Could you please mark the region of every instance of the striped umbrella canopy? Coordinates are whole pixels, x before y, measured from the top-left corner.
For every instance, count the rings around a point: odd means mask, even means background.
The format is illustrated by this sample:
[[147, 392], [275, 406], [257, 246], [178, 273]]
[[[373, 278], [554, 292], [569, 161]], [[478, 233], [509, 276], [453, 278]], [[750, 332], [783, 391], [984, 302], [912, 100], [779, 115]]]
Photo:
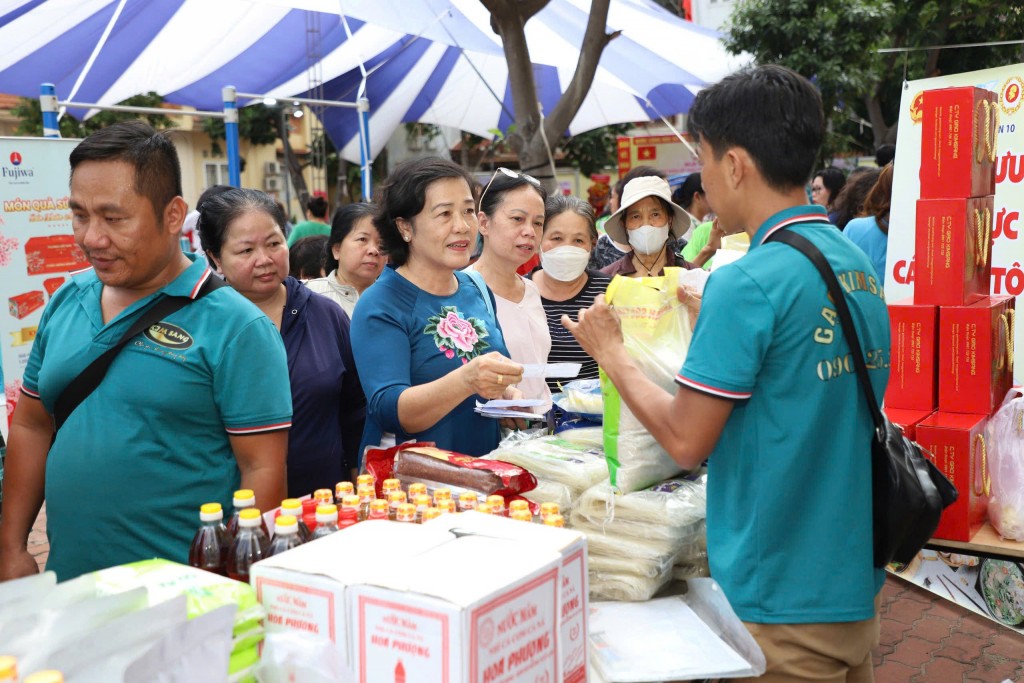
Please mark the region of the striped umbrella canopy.
[[[279, 98], [304, 96], [352, 103], [363, 92], [370, 101], [370, 148], [374, 157], [401, 123], [417, 122], [451, 126], [486, 137], [508, 129], [515, 119], [508, 73], [500, 39], [491, 29], [489, 13], [478, 0], [3, 0], [0, 13], [0, 92], [35, 97], [42, 82], [54, 82], [59, 99], [110, 105], [142, 92], [156, 91], [169, 102], [220, 111], [223, 86]], [[647, 0], [611, 0], [607, 30], [622, 33], [605, 48], [593, 85], [568, 132], [575, 134], [610, 124], [651, 120], [687, 111], [696, 93], [749, 60], [727, 54], [716, 33], [680, 19]], [[525, 25], [541, 111], [550, 112], [571, 80], [587, 23], [590, 0], [553, 0]], [[324, 128], [346, 160], [359, 162], [358, 125], [355, 110], [330, 108], [323, 111]]]

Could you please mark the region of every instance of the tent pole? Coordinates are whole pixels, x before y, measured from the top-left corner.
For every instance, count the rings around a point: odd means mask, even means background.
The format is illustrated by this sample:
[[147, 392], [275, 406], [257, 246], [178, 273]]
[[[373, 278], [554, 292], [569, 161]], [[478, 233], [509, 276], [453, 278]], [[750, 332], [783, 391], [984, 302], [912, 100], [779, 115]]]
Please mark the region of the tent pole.
[[233, 86], [228, 86], [222, 89], [222, 95], [225, 119], [225, 135], [227, 146], [229, 169], [229, 183], [234, 187], [240, 187], [240, 168], [239, 145], [238, 118], [236, 91]]
[[55, 85], [51, 83], [43, 83], [40, 87], [40, 106], [42, 114], [43, 124], [43, 135], [47, 138], [60, 138], [61, 136], [59, 128], [57, 99], [55, 89]]
[[357, 101], [360, 144], [361, 178], [363, 201], [372, 202], [372, 160], [370, 152], [369, 125], [369, 113], [370, 103], [366, 97], [362, 96]]

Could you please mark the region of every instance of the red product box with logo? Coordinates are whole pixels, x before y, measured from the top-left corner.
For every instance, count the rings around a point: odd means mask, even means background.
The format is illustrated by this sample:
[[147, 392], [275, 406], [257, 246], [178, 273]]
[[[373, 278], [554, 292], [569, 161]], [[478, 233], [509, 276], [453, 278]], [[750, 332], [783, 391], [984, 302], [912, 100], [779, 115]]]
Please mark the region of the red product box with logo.
[[89, 266], [89, 262], [82, 251], [75, 242], [71, 234], [33, 237], [27, 240], [25, 247], [28, 275], [37, 275], [53, 273], [62, 273], [78, 270]]
[[988, 419], [986, 415], [937, 412], [917, 425], [916, 440], [927, 451], [935, 464], [955, 486], [958, 492], [958, 500], [944, 511], [934, 537], [947, 540], [968, 542], [984, 523], [987, 509], [989, 486], [989, 473], [987, 469], [987, 447], [984, 431]]
[[973, 87], [957, 87], [925, 91], [922, 95], [922, 140], [920, 174], [920, 197], [930, 199], [975, 197], [994, 194], [994, 170], [996, 158], [996, 138], [998, 127], [998, 95], [985, 89]]
[[916, 304], [910, 298], [890, 303], [888, 307], [891, 331], [890, 377], [885, 394], [885, 406], [893, 408], [933, 411], [937, 403], [937, 390], [936, 357], [938, 337], [938, 307], [932, 305]]
[[962, 199], [944, 199], [918, 200], [916, 210], [915, 260], [916, 264], [914, 298], [914, 303], [942, 306], [958, 306], [972, 303], [988, 295], [990, 290], [992, 242], [993, 196]]
[[991, 296], [969, 306], [942, 307], [939, 312], [938, 405], [940, 411], [991, 415], [998, 407], [1012, 384], [1012, 363], [1015, 301], [1013, 296]]
[[933, 410], [919, 410], [895, 408], [886, 406], [883, 411], [890, 421], [901, 429], [906, 437], [913, 441], [916, 440], [916, 432], [918, 424], [929, 417], [933, 414]]
[[9, 311], [12, 316], [18, 319], [22, 319], [40, 308], [44, 307], [44, 296], [42, 290], [34, 290], [26, 292], [9, 297]]

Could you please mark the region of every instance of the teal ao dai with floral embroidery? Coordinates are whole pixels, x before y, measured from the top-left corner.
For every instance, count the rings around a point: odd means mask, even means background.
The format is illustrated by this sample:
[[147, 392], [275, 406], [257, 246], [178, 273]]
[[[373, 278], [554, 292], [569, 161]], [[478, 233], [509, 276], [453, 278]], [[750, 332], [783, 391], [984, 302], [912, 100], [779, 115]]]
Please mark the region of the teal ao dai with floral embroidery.
[[459, 289], [451, 296], [436, 296], [421, 289], [387, 266], [377, 282], [363, 293], [354, 311], [351, 330], [353, 352], [359, 375], [367, 400], [367, 417], [361, 450], [379, 444], [384, 433], [394, 433], [398, 442], [412, 439], [435, 442], [438, 447], [474, 456], [484, 455], [494, 449], [499, 441], [498, 421], [480, 416], [474, 410], [478, 395], [469, 397], [430, 429], [414, 434], [404, 433], [398, 419], [398, 397], [405, 389], [434, 381], [457, 369], [479, 355], [495, 352], [508, 355], [501, 329], [493, 313], [494, 304], [485, 302], [482, 292], [466, 274], [456, 271]]

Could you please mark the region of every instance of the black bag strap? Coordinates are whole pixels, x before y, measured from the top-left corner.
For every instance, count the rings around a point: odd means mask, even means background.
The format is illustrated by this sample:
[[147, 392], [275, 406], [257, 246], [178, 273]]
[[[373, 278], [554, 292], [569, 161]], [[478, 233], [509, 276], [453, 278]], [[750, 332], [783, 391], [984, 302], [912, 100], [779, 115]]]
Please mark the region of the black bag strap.
[[211, 272], [197, 293], [194, 299], [186, 296], [166, 296], [161, 298], [146, 309], [117, 343], [98, 357], [67, 385], [55, 403], [54, 412], [55, 432], [59, 430], [73, 412], [101, 383], [114, 359], [127, 343], [133, 338], [154, 324], [192, 302], [198, 300], [214, 290], [227, 285], [220, 278]]
[[786, 230], [778, 230], [765, 240], [783, 242], [801, 252], [815, 265], [825, 282], [834, 304], [850, 349], [856, 372], [865, 395], [876, 429], [876, 437], [881, 444], [885, 438], [884, 419], [871, 385], [861, 346], [844, 293], [832, 268], [822, 253], [811, 241], [799, 234]]

